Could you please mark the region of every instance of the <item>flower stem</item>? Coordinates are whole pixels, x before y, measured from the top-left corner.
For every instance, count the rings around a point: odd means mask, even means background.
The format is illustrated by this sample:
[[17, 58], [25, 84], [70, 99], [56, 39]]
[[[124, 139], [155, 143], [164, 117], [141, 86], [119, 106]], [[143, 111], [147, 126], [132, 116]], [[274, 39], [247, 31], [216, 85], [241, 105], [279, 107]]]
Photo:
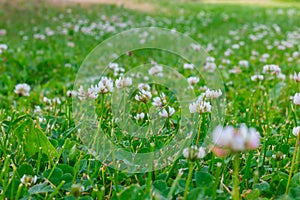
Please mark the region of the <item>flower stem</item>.
[[193, 169], [194, 169], [194, 163], [190, 161], [189, 162], [189, 168], [188, 177], [186, 183], [184, 194], [184, 200], [187, 200], [187, 198], [189, 187], [189, 183], [191, 182]]
[[288, 181], [286, 189], [286, 194], [288, 194], [289, 187], [291, 179], [292, 176], [295, 163], [295, 159], [297, 154], [298, 145], [299, 145], [300, 134], [299, 133], [296, 139], [296, 142], [294, 151], [292, 161], [291, 167], [290, 169]]
[[234, 155], [234, 169], [233, 180], [233, 184], [232, 199], [235, 200], [239, 200], [239, 195], [240, 197], [239, 192], [239, 154], [235, 154], [237, 155]]
[[200, 115], [198, 127], [198, 132], [197, 136], [196, 145], [198, 148], [199, 144], [201, 130], [202, 120], [202, 116]]

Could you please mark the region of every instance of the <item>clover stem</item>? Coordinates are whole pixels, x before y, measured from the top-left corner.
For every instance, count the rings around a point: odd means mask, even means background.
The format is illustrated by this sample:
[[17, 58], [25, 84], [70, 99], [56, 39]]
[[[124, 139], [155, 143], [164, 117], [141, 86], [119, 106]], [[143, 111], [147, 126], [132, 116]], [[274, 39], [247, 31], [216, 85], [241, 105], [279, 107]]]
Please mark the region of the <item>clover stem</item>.
[[233, 160], [234, 164], [233, 184], [232, 199], [235, 200], [239, 200], [239, 172], [239, 154], [235, 154], [234, 157], [234, 162]]
[[201, 131], [202, 120], [202, 116], [200, 115], [198, 126], [198, 130], [196, 144], [197, 148], [199, 145], [199, 143]]
[[288, 181], [286, 189], [286, 194], [288, 194], [289, 187], [291, 179], [292, 176], [295, 163], [295, 159], [297, 154], [298, 145], [299, 145], [300, 134], [299, 133], [296, 139], [296, 142], [294, 151], [293, 155], [292, 162], [289, 174]]
[[194, 169], [194, 163], [190, 161], [189, 162], [189, 166], [188, 177], [186, 183], [184, 194], [184, 200], [187, 200], [187, 198], [189, 187], [189, 183], [191, 182], [193, 169]]

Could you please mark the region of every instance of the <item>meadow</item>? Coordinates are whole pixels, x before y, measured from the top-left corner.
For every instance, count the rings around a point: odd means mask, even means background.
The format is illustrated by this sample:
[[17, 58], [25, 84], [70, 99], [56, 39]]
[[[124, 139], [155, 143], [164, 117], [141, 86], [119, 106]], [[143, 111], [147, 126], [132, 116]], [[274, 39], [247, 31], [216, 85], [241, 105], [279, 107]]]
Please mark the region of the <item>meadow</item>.
[[[193, 1], [137, 1], [133, 4], [115, 5], [104, 4], [52, 3], [45, 1], [19, 1], [0, 1], [0, 199], [199, 199], [300, 199], [300, 19], [300, 4], [295, 1], [289, 4], [278, 1], [266, 4], [212, 3]], [[190, 36], [196, 43], [183, 46], [184, 52], [198, 53], [202, 63], [190, 63], [186, 58], [157, 49], [137, 49], [118, 56], [106, 66], [108, 71], [89, 71], [91, 76], [83, 88], [79, 83], [82, 66], [89, 66], [87, 56], [96, 54], [92, 51], [97, 45], [122, 32], [142, 27], [159, 27], [170, 31], [170, 39], [176, 31], [183, 37]], [[151, 156], [143, 157], [136, 163], [148, 163], [147, 168], [131, 167], [135, 161], [123, 157], [121, 162], [114, 162], [115, 156], [120, 158], [119, 152], [110, 150], [107, 143], [103, 142], [104, 136], [124, 151], [142, 155], [157, 155], [150, 153], [162, 151], [156, 164]], [[154, 33], [142, 31], [137, 37], [140, 45], [158, 36]], [[96, 115], [88, 116], [81, 113], [91, 102]], [[205, 72], [213, 76], [218, 74], [220, 79], [204, 79]], [[181, 96], [196, 97], [183, 104], [180, 100]], [[163, 152], [163, 146], [174, 145], [172, 150]], [[134, 36], [121, 44], [131, 44], [136, 37]], [[93, 57], [93, 67], [100, 61]], [[94, 118], [98, 121], [94, 125], [88, 117]], [[203, 74], [196, 72], [197, 67], [203, 69]], [[100, 128], [103, 135], [94, 135]], [[149, 76], [154, 82], [148, 84]], [[105, 159], [97, 154], [106, 154]], [[100, 57], [106, 57], [105, 51]]]

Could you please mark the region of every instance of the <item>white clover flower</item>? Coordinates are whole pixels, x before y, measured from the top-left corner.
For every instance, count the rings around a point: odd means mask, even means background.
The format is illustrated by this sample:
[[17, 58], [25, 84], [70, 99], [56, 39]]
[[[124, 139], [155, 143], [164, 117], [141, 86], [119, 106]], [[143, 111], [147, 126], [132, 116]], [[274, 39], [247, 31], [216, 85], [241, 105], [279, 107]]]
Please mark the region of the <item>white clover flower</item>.
[[229, 73], [232, 74], [238, 74], [242, 72], [240, 68], [236, 66], [234, 68], [229, 70]]
[[8, 49], [8, 46], [5, 44], [0, 44], [0, 54]]
[[43, 102], [50, 105], [52, 104], [52, 100], [46, 97], [43, 97]]
[[66, 92], [66, 96], [70, 98], [74, 96], [77, 96], [77, 92], [73, 90], [69, 90]]
[[227, 57], [231, 55], [233, 51], [231, 49], [227, 49], [224, 53], [224, 57], [225, 56]]
[[55, 97], [54, 99], [53, 97], [53, 101], [52, 99], [53, 103], [60, 105], [61, 103], [60, 99], [58, 98], [60, 97]]
[[192, 146], [188, 148], [185, 148], [183, 151], [183, 157], [191, 161], [195, 161], [195, 160], [204, 158], [206, 154], [205, 149], [204, 147], [197, 148], [196, 146]]
[[294, 97], [293, 96], [293, 101], [295, 105], [300, 105], [300, 93], [296, 93]]
[[208, 100], [215, 99], [221, 96], [222, 95], [222, 91], [220, 89], [218, 90], [213, 90], [207, 89], [204, 94], [203, 92], [199, 97], [198, 99], [202, 99], [204, 98]]
[[297, 74], [295, 71], [294, 74], [292, 77], [294, 81], [299, 82], [300, 82], [300, 72]]
[[293, 52], [292, 56], [295, 58], [298, 58], [300, 54], [298, 51], [294, 51], [296, 52]]
[[35, 115], [37, 113], [41, 113], [42, 111], [40, 106], [36, 105], [34, 111]]
[[233, 44], [232, 47], [232, 49], [239, 49], [240, 47], [240, 45], [238, 44]]
[[285, 80], [286, 79], [286, 75], [281, 73], [280, 72], [277, 76], [278, 79]]
[[298, 127], [294, 127], [292, 132], [294, 136], [298, 137], [300, 134], [300, 126], [296, 126]]
[[150, 75], [154, 76], [154, 75], [162, 77], [163, 75], [162, 71], [163, 73], [163, 67], [159, 65], [155, 65], [155, 66], [149, 69], [148, 72]]
[[160, 112], [159, 113], [160, 116], [163, 117], [167, 118], [172, 116], [175, 112], [175, 109], [172, 107], [168, 106], [168, 111], [165, 109], [164, 109]]
[[243, 60], [239, 61], [239, 66], [241, 67], [248, 68], [249, 66], [249, 62], [246, 60]]
[[191, 113], [201, 113], [199, 114], [210, 113], [211, 111], [211, 106], [210, 102], [203, 101], [200, 99], [195, 102], [189, 105], [190, 114]]
[[103, 94], [111, 92], [113, 92], [113, 82], [110, 78], [104, 77], [102, 77], [98, 84], [98, 90], [99, 90], [98, 92]]
[[144, 119], [145, 117], [145, 113], [141, 112], [143, 113], [136, 114], [136, 116], [134, 116], [134, 119], [136, 119], [136, 121], [139, 121]]
[[149, 84], [144, 83], [140, 83], [138, 86], [139, 91], [140, 90], [144, 90], [149, 91], [151, 89]]
[[212, 138], [213, 142], [217, 147], [234, 152], [237, 152], [246, 150], [250, 150], [258, 148], [260, 141], [260, 134], [253, 128], [249, 128], [245, 125], [243, 123], [239, 129], [236, 129], [231, 126], [228, 126], [224, 128], [220, 126], [217, 126], [213, 132], [213, 136]]
[[167, 103], [167, 101], [166, 97], [164, 93], [160, 93], [162, 94], [158, 97], [153, 98], [153, 100], [152, 105], [160, 108], [164, 107]]
[[205, 148], [204, 147], [200, 147], [198, 150], [198, 154], [197, 155], [198, 159], [202, 159], [203, 158], [206, 156]]
[[215, 63], [211, 62], [207, 62], [204, 67], [204, 70], [210, 72], [214, 72], [216, 68], [217, 67]]
[[278, 65], [270, 64], [272, 65], [267, 65], [263, 66], [263, 72], [261, 73], [265, 74], [269, 73], [273, 75], [273, 74], [277, 75], [281, 74], [281, 70]]
[[121, 77], [119, 78], [115, 81], [116, 88], [117, 87], [119, 89], [121, 89], [129, 86], [132, 85], [132, 79], [130, 78], [125, 78]]
[[187, 80], [189, 85], [194, 85], [198, 83], [199, 82], [199, 78], [197, 77], [189, 77]]
[[135, 96], [135, 100], [137, 100], [137, 101], [146, 103], [147, 102], [152, 98], [152, 95], [150, 91], [142, 90], [141, 90], [138, 92], [140, 93]]
[[86, 99], [87, 98], [87, 94], [84, 90], [83, 86], [80, 86], [77, 93], [79, 99], [82, 100]]
[[23, 84], [17, 84], [15, 87], [15, 88], [14, 92], [20, 96], [29, 96], [30, 91], [31, 89], [29, 85], [25, 83], [21, 83]]
[[260, 81], [264, 80], [264, 76], [262, 75], [258, 75], [260, 74], [251, 76], [251, 80], [254, 81]]
[[97, 85], [91, 85], [88, 89], [88, 91], [86, 95], [87, 95], [87, 97], [94, 99], [96, 99], [98, 96], [99, 89]]
[[233, 139], [234, 128], [232, 126], [228, 126], [224, 128], [223, 127], [219, 125], [214, 129], [213, 134], [212, 141], [213, 139], [214, 144], [220, 147], [227, 147], [231, 145], [232, 137]]
[[193, 70], [194, 68], [194, 64], [184, 63], [183, 67], [184, 69], [188, 69]]
[[109, 68], [114, 70], [119, 68], [119, 64], [117, 63], [110, 63], [109, 66]]
[[20, 178], [21, 183], [27, 187], [31, 186], [35, 184], [37, 180], [37, 176], [36, 175], [33, 177], [29, 175], [24, 174], [21, 179]]
[[6, 29], [0, 29], [0, 36], [5, 36], [7, 33]]
[[215, 62], [215, 58], [213, 57], [207, 57], [206, 60], [206, 62], [210, 63], [214, 63]]

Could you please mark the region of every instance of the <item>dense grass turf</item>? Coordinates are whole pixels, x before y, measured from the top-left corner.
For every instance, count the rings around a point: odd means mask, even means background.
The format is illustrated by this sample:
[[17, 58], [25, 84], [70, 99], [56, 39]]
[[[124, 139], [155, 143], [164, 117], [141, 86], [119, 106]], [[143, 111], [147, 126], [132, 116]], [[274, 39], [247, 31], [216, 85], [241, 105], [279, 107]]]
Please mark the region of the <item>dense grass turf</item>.
[[[0, 44], [2, 44], [0, 58], [0, 198], [17, 199], [74, 199], [78, 197], [84, 199], [184, 199], [229, 199], [235, 187], [233, 180], [238, 180], [240, 197], [246, 199], [274, 199], [279, 198], [296, 199], [300, 197], [299, 163], [300, 155], [295, 148], [297, 138], [293, 134], [293, 128], [299, 125], [300, 117], [300, 106], [294, 104], [291, 97], [300, 92], [299, 82], [294, 81], [294, 72], [300, 72], [299, 42], [300, 38], [300, 13], [298, 8], [246, 5], [185, 3], [165, 1], [152, 5], [156, 8], [151, 12], [135, 11], [111, 5], [77, 5], [71, 4], [62, 6], [43, 3], [25, 3], [21, 4], [3, 3], [0, 8]], [[181, 155], [171, 166], [149, 173], [132, 174], [118, 171], [97, 160], [83, 144], [79, 137], [80, 127], [76, 126], [72, 118], [71, 98], [67, 97], [67, 91], [72, 90], [77, 71], [84, 59], [93, 48], [102, 41], [122, 31], [138, 27], [154, 26], [172, 29], [189, 35], [208, 51], [223, 78], [227, 103], [225, 124], [237, 127], [244, 123], [249, 127], [254, 127], [261, 135], [259, 148], [238, 154], [234, 153], [220, 159], [208, 150], [205, 158], [192, 162]], [[185, 61], [168, 54], [140, 50], [133, 53], [130, 58], [125, 54], [115, 61], [127, 71], [140, 63], [150, 63], [153, 57], [157, 63], [176, 67], [187, 77], [191, 75], [182, 68]], [[125, 136], [121, 130], [111, 125], [113, 120], [107, 104], [101, 105], [97, 111], [109, 135], [115, 129], [115, 143], [130, 151], [139, 152], [142, 145], [144, 151], [152, 151], [148, 141]], [[165, 93], [176, 111], [173, 118], [168, 118], [164, 127], [167, 132], [150, 139], [157, 149], [167, 143], [177, 130], [180, 110], [172, 93], [166, 87], [151, 85], [156, 91]], [[31, 88], [29, 96], [19, 95], [14, 92], [16, 84], [27, 83]], [[274, 64], [280, 67], [281, 73], [263, 73], [263, 67], [268, 64]], [[238, 167], [238, 176], [233, 173], [233, 158], [239, 156], [240, 160]], [[194, 87], [196, 95], [200, 95], [205, 84], [201, 81]], [[264, 81], [252, 81], [250, 77], [256, 74], [264, 74]], [[208, 134], [208, 116], [200, 128], [201, 132]], [[133, 114], [138, 114], [139, 108], [135, 110], [139, 105], [134, 105]], [[146, 104], [141, 106], [143, 111], [147, 113]], [[108, 74], [114, 81], [118, 78]], [[195, 137], [193, 144], [197, 145]], [[200, 139], [200, 145], [204, 135]]]

